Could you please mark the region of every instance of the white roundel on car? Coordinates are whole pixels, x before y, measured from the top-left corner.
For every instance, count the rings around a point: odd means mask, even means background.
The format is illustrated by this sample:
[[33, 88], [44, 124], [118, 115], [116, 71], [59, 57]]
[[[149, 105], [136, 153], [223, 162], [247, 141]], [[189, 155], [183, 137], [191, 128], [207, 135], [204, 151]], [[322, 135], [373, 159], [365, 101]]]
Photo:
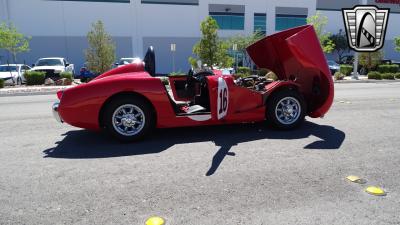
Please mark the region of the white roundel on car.
[[217, 116], [218, 120], [222, 119], [223, 118], [227, 115], [229, 100], [229, 93], [227, 84], [223, 77], [219, 77], [218, 80], [217, 107]]

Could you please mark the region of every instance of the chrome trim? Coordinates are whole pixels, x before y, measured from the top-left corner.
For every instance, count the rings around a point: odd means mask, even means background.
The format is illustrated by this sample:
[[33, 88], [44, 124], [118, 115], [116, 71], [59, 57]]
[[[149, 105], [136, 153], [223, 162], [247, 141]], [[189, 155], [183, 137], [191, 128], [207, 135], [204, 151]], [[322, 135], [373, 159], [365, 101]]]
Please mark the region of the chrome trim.
[[59, 102], [57, 102], [53, 104], [52, 108], [52, 112], [54, 117], [58, 122], [63, 123], [63, 121], [59, 114], [58, 110], [59, 106]]
[[296, 98], [292, 97], [286, 97], [282, 99], [281, 99], [276, 106], [275, 111], [275, 115], [279, 122], [283, 124], [288, 125], [292, 124], [296, 122], [300, 116], [301, 112], [301, 106], [299, 102]]

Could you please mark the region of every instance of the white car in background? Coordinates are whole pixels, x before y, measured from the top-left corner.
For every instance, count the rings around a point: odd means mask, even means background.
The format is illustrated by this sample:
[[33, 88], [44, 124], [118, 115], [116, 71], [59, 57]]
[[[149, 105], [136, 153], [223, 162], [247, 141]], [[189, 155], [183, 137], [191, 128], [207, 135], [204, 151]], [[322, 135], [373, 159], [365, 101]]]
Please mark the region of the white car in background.
[[5, 65], [0, 65], [0, 79], [4, 80], [4, 84], [9, 85], [20, 85], [26, 81], [24, 75], [25, 71], [29, 71], [31, 69], [29, 66], [22, 64], [3, 64]]
[[58, 78], [62, 72], [71, 72], [74, 76], [74, 65], [69, 63], [68, 62], [65, 58], [53, 57], [49, 58], [40, 58], [33, 66], [32, 71], [38, 71], [45, 72], [46, 74], [46, 78]]
[[141, 59], [139, 58], [121, 58], [118, 63], [113, 64], [116, 66], [114, 67], [119, 67], [129, 64], [133, 63], [137, 61], [141, 61]]

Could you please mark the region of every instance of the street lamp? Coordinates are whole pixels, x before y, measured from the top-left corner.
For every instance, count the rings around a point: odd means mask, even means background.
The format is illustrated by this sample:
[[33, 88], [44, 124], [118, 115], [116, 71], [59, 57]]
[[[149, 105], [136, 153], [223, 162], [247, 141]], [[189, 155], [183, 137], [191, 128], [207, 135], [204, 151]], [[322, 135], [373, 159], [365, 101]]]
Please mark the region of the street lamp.
[[177, 72], [175, 70], [175, 59], [176, 45], [177, 44], [173, 43], [170, 45], [170, 48], [172, 53], [173, 67], [173, 72]]
[[[356, 50], [354, 55], [353, 70], [353, 79], [359, 80], [357, 79], [359, 79], [358, 74], [358, 67], [359, 55], [357, 51]], [[360, 4], [363, 5], [368, 5], [367, 0], [360, 0]]]
[[234, 50], [235, 65], [235, 69], [236, 71], [238, 66], [237, 51], [238, 46], [235, 42], [232, 47], [233, 52]]

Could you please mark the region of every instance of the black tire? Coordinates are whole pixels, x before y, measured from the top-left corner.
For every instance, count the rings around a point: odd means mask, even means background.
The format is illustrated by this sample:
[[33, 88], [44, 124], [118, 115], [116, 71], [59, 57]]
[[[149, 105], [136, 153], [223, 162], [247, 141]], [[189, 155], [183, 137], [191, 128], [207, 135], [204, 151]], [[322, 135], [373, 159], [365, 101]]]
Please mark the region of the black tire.
[[[285, 89], [272, 94], [269, 98], [267, 103], [266, 118], [268, 123], [275, 128], [283, 130], [289, 130], [297, 127], [301, 125], [304, 121], [307, 109], [306, 108], [306, 104], [303, 97], [295, 90], [289, 89]], [[297, 110], [298, 112], [295, 116], [291, 116], [292, 114], [287, 118], [293, 118], [288, 120], [284, 122], [286, 118], [285, 113], [296, 111], [295, 107], [292, 107], [292, 110], [288, 112], [287, 111], [283, 112], [280, 107], [288, 100], [295, 106], [298, 105], [300, 110]], [[284, 116], [283, 120], [280, 116]], [[282, 105], [280, 103], [283, 99]]]
[[[154, 129], [156, 120], [154, 111], [149, 103], [143, 99], [139, 97], [133, 96], [124, 96], [112, 100], [106, 107], [104, 112], [103, 119], [106, 131], [113, 136], [119, 140], [123, 142], [129, 142], [136, 141], [142, 139], [150, 132]], [[126, 106], [128, 110], [131, 105], [135, 106], [143, 112], [136, 111], [134, 108], [133, 114], [143, 114], [144, 117], [139, 116], [137, 121], [144, 123], [140, 130], [136, 134], [134, 130], [135, 127], [128, 127], [128, 129], [132, 129], [134, 133], [130, 134], [122, 134], [123, 131], [118, 128], [122, 129], [126, 127], [123, 125], [122, 118], [120, 121], [121, 127], [114, 124], [114, 116], [121, 115], [123, 116], [123, 114], [119, 114], [116, 112], [121, 110], [121, 107]], [[136, 124], [132, 126], [136, 126]], [[139, 127], [142, 125], [138, 125]]]

